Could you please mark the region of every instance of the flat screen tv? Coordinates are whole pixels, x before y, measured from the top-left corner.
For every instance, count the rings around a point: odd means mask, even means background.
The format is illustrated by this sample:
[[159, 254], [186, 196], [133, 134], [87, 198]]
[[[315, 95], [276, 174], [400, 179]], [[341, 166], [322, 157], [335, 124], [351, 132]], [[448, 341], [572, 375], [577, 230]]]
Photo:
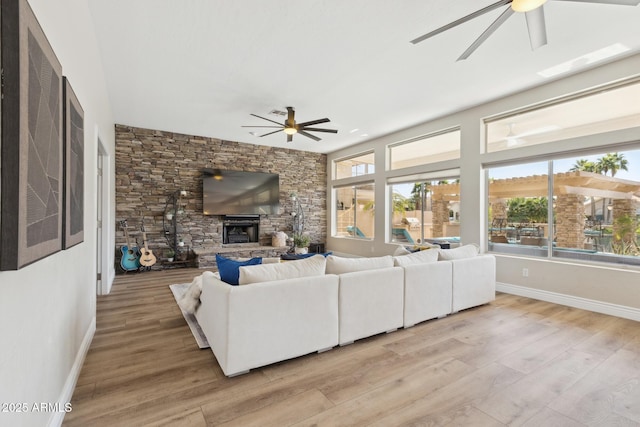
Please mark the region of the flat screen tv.
[[266, 215], [279, 213], [279, 174], [213, 169], [204, 169], [203, 180], [203, 214], [208, 215]]

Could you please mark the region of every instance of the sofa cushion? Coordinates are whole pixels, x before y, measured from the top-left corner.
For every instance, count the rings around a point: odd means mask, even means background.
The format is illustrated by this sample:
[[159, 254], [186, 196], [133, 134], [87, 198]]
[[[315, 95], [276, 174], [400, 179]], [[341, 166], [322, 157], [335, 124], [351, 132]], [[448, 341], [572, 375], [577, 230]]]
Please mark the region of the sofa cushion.
[[437, 249], [428, 249], [400, 256], [396, 256], [393, 258], [395, 266], [399, 266], [401, 267], [414, 264], [420, 264], [433, 262], [437, 262], [439, 257], [439, 253]]
[[332, 256], [327, 257], [326, 270], [326, 274], [340, 274], [361, 271], [380, 269], [394, 266], [392, 256], [388, 255], [387, 256], [377, 257], [347, 258]]
[[451, 260], [469, 258], [477, 256], [479, 253], [479, 246], [473, 244], [469, 244], [452, 249], [442, 249], [438, 250], [438, 260]]
[[283, 263], [256, 265], [240, 267], [239, 272], [239, 284], [243, 285], [262, 282], [281, 280], [303, 277], [325, 275], [326, 258], [321, 255], [316, 255], [305, 259]]
[[232, 285], [239, 285], [239, 268], [243, 266], [262, 264], [262, 258], [254, 258], [244, 261], [233, 260], [222, 256], [216, 253], [216, 261], [218, 269], [220, 273], [221, 280]]

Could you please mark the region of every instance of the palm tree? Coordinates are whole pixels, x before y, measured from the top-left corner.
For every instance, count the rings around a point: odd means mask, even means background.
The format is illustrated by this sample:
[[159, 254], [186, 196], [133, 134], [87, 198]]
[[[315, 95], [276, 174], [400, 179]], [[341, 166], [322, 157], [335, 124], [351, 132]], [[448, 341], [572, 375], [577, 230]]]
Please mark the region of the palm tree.
[[[589, 160], [585, 159], [578, 159], [574, 165], [570, 169], [570, 171], [582, 171], [599, 173], [597, 164]], [[596, 213], [595, 200], [594, 196], [590, 196], [591, 215], [591, 219], [595, 221]]]
[[624, 154], [622, 154], [615, 152], [617, 153], [607, 153], [602, 157], [598, 159], [596, 165], [598, 168], [600, 173], [607, 175], [608, 172], [611, 172], [611, 176], [615, 178], [615, 176], [619, 170], [623, 170], [628, 171], [628, 160], [624, 158]]
[[[624, 158], [624, 154], [622, 154], [615, 152], [617, 153], [607, 153], [602, 157], [598, 159], [596, 164], [599, 170], [599, 172], [605, 175], [609, 172], [611, 172], [611, 177], [615, 177], [615, 176], [619, 170], [623, 170], [628, 171], [628, 160]], [[603, 216], [605, 215], [606, 209], [606, 198], [603, 198]], [[607, 211], [607, 216], [611, 215]], [[610, 217], [606, 219], [609, 221]]]
[[[414, 183], [414, 187], [411, 191], [411, 198], [413, 202], [415, 211], [416, 210], [421, 210], [423, 209], [422, 202], [423, 198], [422, 191], [422, 183]], [[425, 191], [429, 191], [426, 189], [425, 187]]]
[[609, 166], [609, 171], [611, 172], [611, 176], [614, 177], [620, 169], [621, 170], [628, 171], [628, 160], [624, 158], [624, 154], [622, 154], [615, 152], [617, 153], [609, 153], [604, 157], [607, 158], [607, 162]]
[[[392, 209], [393, 213], [400, 213], [404, 215], [405, 210], [407, 206], [408, 199], [402, 195], [394, 192], [392, 195]], [[371, 203], [373, 202], [368, 202]]]
[[574, 165], [570, 168], [570, 171], [577, 171], [596, 172], [596, 163], [586, 159], [578, 159]]

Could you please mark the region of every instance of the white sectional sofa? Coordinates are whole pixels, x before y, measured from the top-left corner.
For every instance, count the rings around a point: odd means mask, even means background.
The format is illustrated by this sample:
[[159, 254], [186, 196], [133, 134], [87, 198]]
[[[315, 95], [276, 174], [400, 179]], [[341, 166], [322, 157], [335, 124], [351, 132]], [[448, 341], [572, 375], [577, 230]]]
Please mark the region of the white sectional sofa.
[[394, 330], [492, 301], [495, 297], [495, 258], [491, 255], [480, 255], [464, 247], [448, 250], [433, 249], [410, 255], [367, 258], [345, 258], [317, 255], [300, 261], [240, 267], [240, 286], [231, 286], [209, 272], [202, 275], [200, 302], [195, 314], [225, 375], [231, 376], [247, 372], [251, 369], [314, 352], [327, 350], [337, 345], [345, 345], [359, 339]]

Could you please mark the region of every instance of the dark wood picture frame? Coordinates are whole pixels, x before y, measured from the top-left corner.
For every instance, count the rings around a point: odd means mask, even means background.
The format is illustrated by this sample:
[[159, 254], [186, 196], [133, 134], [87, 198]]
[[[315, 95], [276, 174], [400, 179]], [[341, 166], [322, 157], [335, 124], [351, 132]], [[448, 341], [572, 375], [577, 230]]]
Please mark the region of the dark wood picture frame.
[[62, 114], [62, 67], [26, 0], [1, 0], [1, 27], [3, 83], [2, 93], [1, 178], [0, 206], [1, 220], [0, 270], [16, 270], [61, 250], [62, 242], [63, 141]]
[[63, 250], [83, 242], [84, 238], [84, 112], [67, 78], [63, 77], [63, 84], [64, 93], [63, 98], [64, 107], [63, 111], [64, 159], [64, 199], [63, 207], [64, 211], [63, 220]]

